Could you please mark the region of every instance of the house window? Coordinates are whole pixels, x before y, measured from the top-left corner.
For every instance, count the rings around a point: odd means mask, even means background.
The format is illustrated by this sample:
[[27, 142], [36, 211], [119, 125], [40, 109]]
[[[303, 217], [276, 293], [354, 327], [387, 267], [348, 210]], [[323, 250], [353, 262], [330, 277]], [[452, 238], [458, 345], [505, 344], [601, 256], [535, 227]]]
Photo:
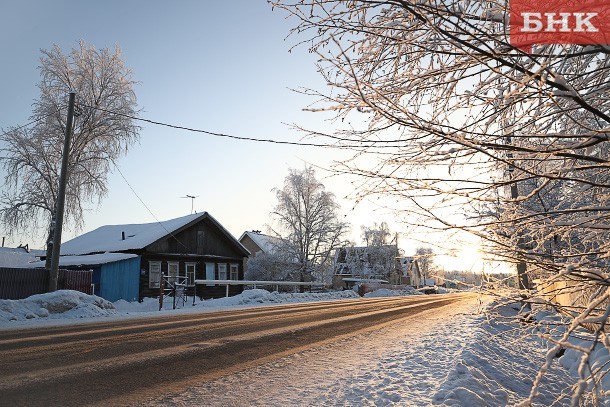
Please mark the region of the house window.
[[238, 264], [231, 264], [230, 267], [230, 279], [233, 280], [238, 280], [239, 278], [239, 268]]
[[159, 288], [160, 286], [161, 272], [161, 262], [159, 261], [153, 261], [149, 262], [149, 288]]
[[227, 264], [219, 264], [218, 267], [218, 279], [221, 280], [227, 280]]
[[191, 286], [194, 285], [195, 276], [196, 270], [196, 263], [186, 263], [185, 266], [186, 271], [187, 285]]
[[179, 272], [179, 263], [177, 262], [168, 262], [168, 280], [170, 283], [174, 283], [178, 282]]
[[202, 230], [198, 230], [197, 233], [197, 248], [202, 249], [204, 245], [204, 231]]

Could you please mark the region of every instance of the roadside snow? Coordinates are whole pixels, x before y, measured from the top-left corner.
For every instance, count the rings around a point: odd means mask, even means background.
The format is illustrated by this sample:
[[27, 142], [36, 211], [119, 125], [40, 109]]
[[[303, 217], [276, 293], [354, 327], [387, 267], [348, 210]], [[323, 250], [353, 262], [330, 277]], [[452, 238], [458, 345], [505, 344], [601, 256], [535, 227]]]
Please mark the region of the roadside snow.
[[399, 296], [412, 295], [424, 295], [424, 294], [411, 287], [406, 287], [401, 290], [380, 289], [365, 294], [364, 297], [368, 298], [381, 297]]
[[108, 301], [96, 296], [88, 295], [77, 291], [65, 290], [61, 290], [51, 293], [34, 295], [22, 300], [0, 300], [0, 327], [6, 324], [15, 321], [35, 320], [40, 318], [53, 319], [65, 319], [88, 318], [112, 315], [116, 313], [114, 305]]
[[177, 301], [178, 309], [173, 310], [173, 298], [166, 298], [164, 302], [164, 309], [159, 312], [159, 300], [154, 298], [145, 298], [142, 303], [122, 300], [111, 303], [99, 297], [68, 290], [61, 290], [51, 293], [35, 295], [22, 300], [0, 300], [0, 329], [14, 327], [20, 328], [37, 326], [41, 324], [57, 323], [68, 324], [75, 320], [87, 320], [100, 317], [117, 319], [132, 316], [140, 317], [149, 315], [156, 316], [169, 313], [174, 314], [200, 312], [257, 306], [269, 306], [277, 304], [335, 300], [360, 298], [357, 293], [350, 290], [324, 293], [284, 293], [270, 292], [261, 289], [245, 290], [241, 295], [203, 301], [197, 300], [192, 306], [192, 297], [185, 302]]

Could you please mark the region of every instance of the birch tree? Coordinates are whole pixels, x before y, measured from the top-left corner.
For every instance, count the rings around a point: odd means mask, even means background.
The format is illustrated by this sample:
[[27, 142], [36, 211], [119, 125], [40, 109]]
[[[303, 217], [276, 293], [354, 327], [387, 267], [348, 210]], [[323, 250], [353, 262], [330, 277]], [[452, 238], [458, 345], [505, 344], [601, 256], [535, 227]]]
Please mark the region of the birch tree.
[[338, 213], [339, 207], [333, 194], [325, 190], [324, 185], [316, 179], [314, 168], [306, 167], [302, 170], [290, 169], [282, 189], [275, 189], [277, 203], [271, 214], [276, 226], [274, 233], [281, 238], [282, 242], [276, 250], [284, 253], [283, 257], [294, 260], [295, 280], [302, 282], [315, 280], [322, 281], [329, 270], [333, 249], [339, 246], [342, 238], [347, 229], [347, 224], [341, 221]]
[[[456, 0], [452, 1], [420, 0], [379, 1], [288, 0], [272, 2], [275, 7], [287, 11], [296, 23], [292, 34], [318, 58], [318, 69], [330, 90], [301, 89], [319, 102], [308, 110], [335, 112], [337, 128], [325, 134], [301, 128], [306, 134], [323, 138], [342, 147], [356, 146], [353, 157], [337, 165], [338, 171], [363, 178], [361, 194], [395, 197], [395, 209], [414, 224], [436, 230], [467, 231], [484, 239], [488, 255], [516, 264], [520, 277], [520, 298], [531, 298], [530, 282], [536, 278], [538, 287], [553, 287], [556, 281], [564, 281], [575, 300], [566, 307], [546, 297], [548, 304], [573, 317], [569, 332], [595, 319], [594, 336], [600, 339], [610, 311], [609, 267], [610, 247], [609, 165], [610, 107], [610, 47], [603, 45], [535, 45], [529, 54], [509, 43], [509, 1]], [[582, 384], [600, 379], [581, 369]], [[575, 387], [574, 401], [584, 395], [587, 385]], [[568, 346], [564, 339], [556, 346]]]
[[66, 224], [78, 227], [82, 226], [84, 210], [87, 204], [98, 202], [107, 194], [107, 176], [116, 160], [123, 155], [138, 138], [139, 129], [133, 118], [137, 114], [136, 99], [131, 70], [124, 65], [119, 48], [99, 50], [81, 41], [78, 47], [66, 54], [56, 45], [49, 50], [42, 50], [39, 69], [41, 77], [38, 87], [40, 94], [34, 102], [30, 120], [36, 123], [30, 128], [11, 128], [3, 135], [0, 161], [5, 171], [5, 185], [1, 198], [0, 219], [11, 234], [41, 228], [49, 231], [47, 254], [49, 260], [52, 239], [62, 151], [67, 114], [69, 91], [76, 91], [76, 112], [70, 149], [65, 214]]

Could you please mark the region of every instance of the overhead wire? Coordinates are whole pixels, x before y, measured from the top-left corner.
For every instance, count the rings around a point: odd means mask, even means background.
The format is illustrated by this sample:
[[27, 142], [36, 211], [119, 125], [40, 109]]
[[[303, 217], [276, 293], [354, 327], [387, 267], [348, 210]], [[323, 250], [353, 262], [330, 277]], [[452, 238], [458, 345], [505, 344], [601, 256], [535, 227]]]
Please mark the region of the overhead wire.
[[23, 125], [17, 127], [13, 127], [6, 131], [0, 134], [0, 137], [3, 137], [11, 132], [25, 128], [34, 124], [42, 120], [51, 115], [52, 114], [48, 114], [34, 120], [30, 121], [30, 122]]
[[114, 160], [111, 160], [114, 166], [122, 178], [128, 186], [132, 192], [155, 220], [167, 233], [169, 235], [176, 240], [179, 244], [188, 249], [186, 245], [177, 238], [172, 232], [168, 230], [165, 226], [155, 215], [138, 194], [129, 182]]
[[79, 105], [83, 107], [98, 110], [102, 112], [128, 118], [134, 120], [160, 126], [181, 130], [192, 132], [205, 134], [217, 137], [227, 138], [244, 141], [260, 142], [273, 144], [301, 146], [325, 148], [346, 149], [358, 149], [374, 147], [375, 148], [394, 148], [399, 145], [386, 143], [393, 143], [404, 142], [401, 140], [393, 140], [389, 141], [379, 140], [357, 140], [332, 136], [334, 140], [342, 142], [357, 143], [359, 144], [329, 144], [280, 140], [241, 136], [188, 127], [187, 126], [172, 124], [136, 116], [104, 109], [100, 107], [81, 104]]

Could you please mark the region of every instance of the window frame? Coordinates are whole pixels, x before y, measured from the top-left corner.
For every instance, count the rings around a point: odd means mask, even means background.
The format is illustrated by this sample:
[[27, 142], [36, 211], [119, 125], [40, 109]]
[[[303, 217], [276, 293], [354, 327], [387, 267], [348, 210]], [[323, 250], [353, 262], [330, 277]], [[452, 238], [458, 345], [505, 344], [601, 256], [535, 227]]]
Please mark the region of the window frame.
[[[180, 271], [180, 263], [176, 261], [168, 261], [167, 264], [168, 264], [167, 273], [168, 278], [168, 282], [173, 283], [179, 283]], [[176, 272], [173, 276], [172, 274], [172, 269], [174, 265], [175, 267]]]
[[218, 279], [221, 280], [228, 280], [228, 274], [227, 276], [228, 271], [228, 268], [226, 263], [219, 263], [218, 266]]
[[239, 280], [239, 264], [233, 263], [229, 265], [229, 272], [230, 280], [235, 280], [235, 281]]
[[[162, 272], [161, 261], [149, 261], [149, 267], [148, 271], [149, 277], [149, 285], [148, 283], [149, 288], [160, 288], [161, 278]], [[153, 270], [153, 268], [158, 268], [157, 270]]]
[[[196, 277], [197, 263], [195, 262], [187, 262], [186, 264], [185, 262], [185, 267], [186, 281], [187, 285], [192, 286], [194, 285], [195, 275]], [[188, 269], [192, 267], [192, 272]]]

